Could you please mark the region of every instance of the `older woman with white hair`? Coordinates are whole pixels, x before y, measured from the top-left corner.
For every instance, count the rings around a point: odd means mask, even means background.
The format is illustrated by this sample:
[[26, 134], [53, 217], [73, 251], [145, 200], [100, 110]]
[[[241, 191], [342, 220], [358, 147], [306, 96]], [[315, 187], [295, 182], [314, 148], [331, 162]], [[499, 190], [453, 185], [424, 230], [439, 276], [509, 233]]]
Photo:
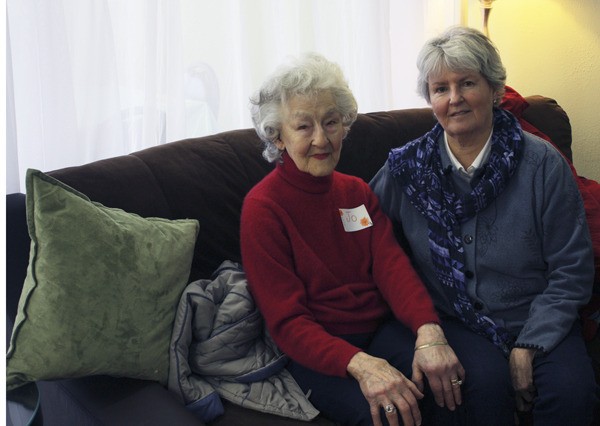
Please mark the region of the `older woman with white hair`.
[[387, 162], [371, 182], [385, 212], [401, 226], [413, 254], [413, 263], [431, 294], [448, 340], [466, 371], [463, 387], [463, 405], [452, 417], [458, 416], [461, 425], [514, 425], [515, 409], [532, 412], [535, 425], [590, 425], [596, 396], [593, 370], [582, 339], [578, 311], [590, 298], [594, 273], [592, 248], [581, 197], [568, 165], [559, 153], [547, 142], [522, 130], [515, 116], [496, 107], [504, 92], [506, 73], [497, 50], [488, 38], [475, 29], [454, 27], [426, 43], [418, 56], [419, 91], [430, 104], [438, 122], [430, 132], [403, 147], [392, 150]]
[[319, 55], [309, 54], [279, 69], [264, 84], [252, 101], [252, 115], [257, 133], [265, 143], [264, 158], [277, 164], [275, 169], [253, 188], [245, 198], [241, 220], [241, 239], [242, 257], [250, 288], [274, 341], [290, 358], [288, 369], [316, 407], [328, 418], [346, 425], [421, 424], [421, 414], [418, 402], [423, 396], [426, 378], [438, 404], [454, 409], [461, 401], [460, 386], [451, 386], [464, 376], [464, 371], [447, 342], [427, 291], [394, 238], [390, 221], [380, 209], [376, 197], [367, 184], [358, 178], [335, 172], [343, 140], [357, 116], [356, 102], [339, 67]]

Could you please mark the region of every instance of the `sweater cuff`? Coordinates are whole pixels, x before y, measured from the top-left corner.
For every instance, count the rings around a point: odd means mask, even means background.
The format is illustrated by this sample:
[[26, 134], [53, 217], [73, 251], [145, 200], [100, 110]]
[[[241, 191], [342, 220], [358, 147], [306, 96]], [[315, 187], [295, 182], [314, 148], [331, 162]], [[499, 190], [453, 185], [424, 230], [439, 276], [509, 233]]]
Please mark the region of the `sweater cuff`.
[[348, 372], [347, 369], [351, 359], [358, 353], [361, 352], [361, 349], [357, 347], [351, 346], [354, 349], [350, 351], [344, 351], [344, 354], [340, 358], [339, 369], [336, 373], [337, 376], [346, 378], [351, 377]]
[[433, 323], [441, 326], [441, 321], [437, 315], [433, 314], [434, 315], [426, 315], [418, 317], [413, 317], [408, 325], [412, 330], [415, 335], [417, 334], [417, 330], [423, 325]]
[[536, 350], [536, 352], [535, 356], [548, 354], [547, 353], [547, 351], [542, 346], [534, 344], [522, 343], [516, 342], [513, 347], [516, 348], [528, 349], [532, 349]]

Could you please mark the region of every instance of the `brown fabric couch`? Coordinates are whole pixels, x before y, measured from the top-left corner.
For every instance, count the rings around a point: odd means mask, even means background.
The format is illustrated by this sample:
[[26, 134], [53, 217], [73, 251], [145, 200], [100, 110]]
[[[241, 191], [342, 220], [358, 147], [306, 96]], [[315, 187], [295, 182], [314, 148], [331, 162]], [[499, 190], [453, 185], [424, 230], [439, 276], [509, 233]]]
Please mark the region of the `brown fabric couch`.
[[[261, 144], [253, 129], [244, 129], [169, 143], [126, 155], [50, 172], [51, 175], [85, 194], [92, 200], [146, 217], [195, 218], [200, 222], [200, 227], [190, 279], [208, 278], [224, 259], [240, 262], [239, 235], [240, 211], [245, 194], [274, 167], [261, 158]], [[130, 379], [99, 376], [37, 383], [41, 393], [42, 412], [46, 425], [181, 425], [202, 424], [166, 390], [156, 383]], [[344, 143], [338, 171], [358, 176], [368, 182], [386, 160], [389, 150], [423, 134], [435, 124], [430, 108], [421, 108], [360, 114]], [[7, 198], [7, 324], [10, 335], [29, 258], [29, 240], [25, 219], [24, 194], [9, 194]], [[530, 105], [523, 117], [551, 138], [567, 157], [571, 159], [571, 128], [567, 114], [554, 100], [540, 96], [526, 97]], [[225, 414], [210, 424], [217, 425], [293, 425], [301, 422], [263, 414], [227, 404]], [[313, 424], [332, 425], [328, 420], [318, 417]]]

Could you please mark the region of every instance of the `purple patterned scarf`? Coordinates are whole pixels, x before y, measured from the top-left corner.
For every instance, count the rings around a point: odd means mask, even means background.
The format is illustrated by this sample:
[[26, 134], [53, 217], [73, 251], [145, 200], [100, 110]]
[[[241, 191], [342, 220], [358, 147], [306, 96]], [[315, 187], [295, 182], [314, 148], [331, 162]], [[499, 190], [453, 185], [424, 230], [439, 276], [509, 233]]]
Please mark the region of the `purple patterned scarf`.
[[512, 347], [513, 340], [505, 329], [499, 326], [490, 318], [475, 310], [466, 290], [465, 279], [465, 255], [462, 240], [459, 234], [460, 225], [473, 217], [497, 198], [506, 187], [518, 163], [522, 153], [523, 136], [520, 124], [512, 114], [494, 107], [494, 123], [489, 160], [484, 166], [483, 176], [469, 194], [457, 193], [450, 177], [445, 175], [441, 162], [439, 140], [444, 131], [439, 123], [429, 132], [420, 138], [400, 148], [392, 150], [389, 157], [389, 164], [392, 175], [399, 179], [412, 204], [428, 221], [428, 233], [431, 258], [438, 278], [446, 294], [460, 319], [474, 331], [487, 337], [507, 355]]

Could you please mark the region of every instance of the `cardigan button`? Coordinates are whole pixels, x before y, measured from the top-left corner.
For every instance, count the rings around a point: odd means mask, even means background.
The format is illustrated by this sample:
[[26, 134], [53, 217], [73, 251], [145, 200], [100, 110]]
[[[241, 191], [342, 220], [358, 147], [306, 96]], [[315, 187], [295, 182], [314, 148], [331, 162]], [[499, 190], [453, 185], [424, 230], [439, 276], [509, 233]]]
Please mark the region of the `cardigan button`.
[[473, 236], [468, 234], [463, 237], [464, 244], [471, 244], [473, 241]]
[[475, 310], [480, 311], [483, 309], [483, 305], [482, 303], [478, 301], [479, 302], [475, 302], [473, 306]]
[[474, 277], [474, 273], [473, 272], [468, 270], [467, 272], [466, 270], [464, 274], [467, 279], [472, 279]]

